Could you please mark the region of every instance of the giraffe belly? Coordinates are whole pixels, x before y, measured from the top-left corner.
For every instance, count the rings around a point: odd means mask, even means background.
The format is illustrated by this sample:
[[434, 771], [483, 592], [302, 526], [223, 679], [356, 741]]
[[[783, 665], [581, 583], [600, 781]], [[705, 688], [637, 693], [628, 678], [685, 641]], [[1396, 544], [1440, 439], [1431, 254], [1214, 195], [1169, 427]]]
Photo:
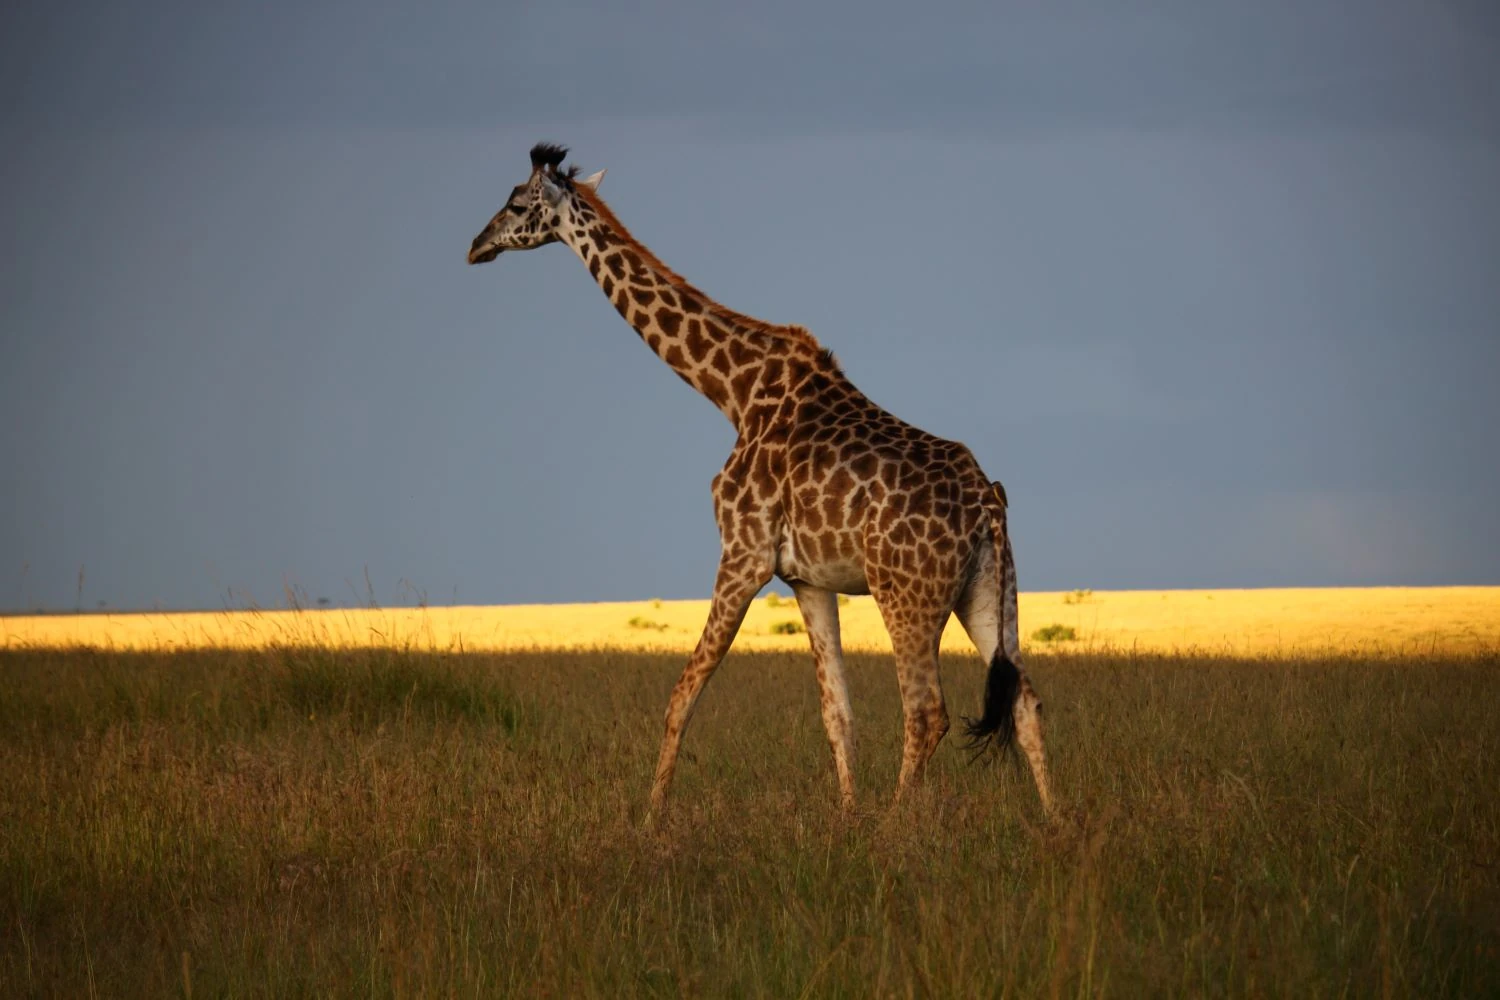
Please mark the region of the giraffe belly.
[[829, 559], [809, 559], [800, 554], [792, 536], [789, 532], [783, 536], [777, 551], [776, 574], [789, 583], [802, 583], [839, 593], [859, 595], [870, 593], [862, 561], [852, 556]]

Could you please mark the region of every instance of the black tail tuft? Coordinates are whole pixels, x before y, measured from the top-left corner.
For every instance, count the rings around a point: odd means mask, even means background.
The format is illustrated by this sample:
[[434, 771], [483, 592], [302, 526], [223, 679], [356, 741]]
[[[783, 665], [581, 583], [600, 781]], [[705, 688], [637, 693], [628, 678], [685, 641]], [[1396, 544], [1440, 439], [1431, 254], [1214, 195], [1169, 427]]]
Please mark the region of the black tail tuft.
[[980, 759], [992, 746], [999, 752], [1011, 747], [1015, 733], [1014, 708], [1020, 689], [1020, 674], [1016, 665], [1001, 651], [997, 651], [991, 661], [986, 682], [982, 717], [977, 720], [964, 718], [964, 732], [968, 738], [964, 748], [974, 751], [971, 759]]

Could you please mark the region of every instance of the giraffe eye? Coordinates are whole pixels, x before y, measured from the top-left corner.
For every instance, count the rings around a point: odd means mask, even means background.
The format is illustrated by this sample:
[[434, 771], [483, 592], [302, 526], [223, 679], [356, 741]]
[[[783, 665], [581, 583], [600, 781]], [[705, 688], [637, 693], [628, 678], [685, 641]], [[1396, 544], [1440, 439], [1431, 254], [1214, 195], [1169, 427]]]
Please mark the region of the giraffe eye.
[[507, 205], [507, 210], [517, 215], [524, 215], [527, 209], [523, 206], [515, 204]]

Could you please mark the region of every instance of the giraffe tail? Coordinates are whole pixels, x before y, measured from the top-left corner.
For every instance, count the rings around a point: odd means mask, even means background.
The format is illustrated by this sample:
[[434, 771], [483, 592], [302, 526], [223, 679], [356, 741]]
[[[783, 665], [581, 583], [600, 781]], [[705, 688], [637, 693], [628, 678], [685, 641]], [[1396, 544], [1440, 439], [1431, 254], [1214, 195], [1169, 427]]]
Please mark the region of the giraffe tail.
[[966, 745], [976, 759], [993, 746], [999, 752], [1012, 747], [1015, 734], [1015, 705], [1021, 693], [1021, 682], [1016, 575], [1012, 550], [1008, 532], [1005, 494], [1000, 482], [993, 482], [985, 505], [990, 517], [996, 569], [999, 579], [1000, 642], [989, 664], [981, 716], [978, 720], [964, 718]]

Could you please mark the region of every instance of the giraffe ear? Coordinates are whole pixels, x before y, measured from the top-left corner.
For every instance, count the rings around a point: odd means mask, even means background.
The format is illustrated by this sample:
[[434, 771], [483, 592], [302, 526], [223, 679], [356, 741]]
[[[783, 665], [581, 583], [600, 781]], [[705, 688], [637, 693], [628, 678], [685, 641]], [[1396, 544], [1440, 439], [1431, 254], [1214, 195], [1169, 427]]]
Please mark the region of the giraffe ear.
[[543, 196], [549, 205], [557, 205], [564, 195], [564, 188], [544, 172], [541, 176], [541, 189]]
[[577, 182], [577, 183], [596, 191], [607, 170], [601, 170]]

